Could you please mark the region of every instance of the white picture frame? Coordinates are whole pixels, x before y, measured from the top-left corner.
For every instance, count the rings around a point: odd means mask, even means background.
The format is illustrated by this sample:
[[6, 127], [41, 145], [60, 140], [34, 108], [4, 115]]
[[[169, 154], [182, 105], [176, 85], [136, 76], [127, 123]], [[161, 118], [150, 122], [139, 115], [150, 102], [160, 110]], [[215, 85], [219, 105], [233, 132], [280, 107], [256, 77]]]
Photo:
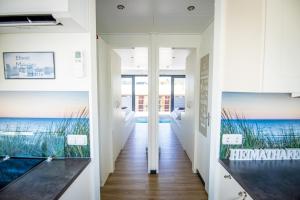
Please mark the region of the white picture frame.
[[55, 63], [54, 52], [4, 52], [3, 55], [4, 71], [5, 79], [55, 79]]

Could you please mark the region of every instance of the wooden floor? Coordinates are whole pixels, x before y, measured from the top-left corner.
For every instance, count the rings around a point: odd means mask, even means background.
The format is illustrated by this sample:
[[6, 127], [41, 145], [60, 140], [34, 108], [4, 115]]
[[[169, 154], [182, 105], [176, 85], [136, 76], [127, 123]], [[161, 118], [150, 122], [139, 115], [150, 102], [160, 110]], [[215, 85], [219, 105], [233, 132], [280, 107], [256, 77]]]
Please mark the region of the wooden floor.
[[177, 138], [170, 130], [169, 124], [160, 124], [160, 144], [161, 148], [160, 167], [159, 175], [148, 175], [147, 170], [147, 158], [145, 148], [146, 147], [147, 135], [146, 131], [147, 127], [145, 124], [137, 124], [135, 132], [131, 134], [123, 150], [120, 154], [116, 162], [115, 168], [115, 172], [111, 174], [101, 191], [101, 200], [154, 200], [158, 199], [169, 200], [207, 200], [207, 195], [197, 175], [193, 174], [191, 163], [181, 146]]

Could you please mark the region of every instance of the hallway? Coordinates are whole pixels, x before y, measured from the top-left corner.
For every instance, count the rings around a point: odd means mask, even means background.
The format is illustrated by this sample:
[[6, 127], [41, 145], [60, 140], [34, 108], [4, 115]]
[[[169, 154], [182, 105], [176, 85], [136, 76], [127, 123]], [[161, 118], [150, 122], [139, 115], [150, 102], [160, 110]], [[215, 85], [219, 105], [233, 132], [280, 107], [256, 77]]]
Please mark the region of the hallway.
[[191, 163], [186, 154], [183, 150], [177, 138], [172, 132], [168, 123], [160, 124], [160, 129], [163, 134], [160, 134], [160, 145], [161, 149], [160, 166], [160, 170], [159, 175], [148, 175], [147, 170], [147, 158], [145, 150], [147, 142], [146, 124], [137, 123], [135, 132], [131, 134], [123, 150], [120, 154], [115, 164], [115, 172], [110, 175], [105, 185], [101, 190], [101, 200], [119, 200], [123, 199], [130, 200], [149, 200], [164, 199], [201, 200], [207, 200], [207, 195], [202, 184], [196, 174], [192, 174], [192, 168]]

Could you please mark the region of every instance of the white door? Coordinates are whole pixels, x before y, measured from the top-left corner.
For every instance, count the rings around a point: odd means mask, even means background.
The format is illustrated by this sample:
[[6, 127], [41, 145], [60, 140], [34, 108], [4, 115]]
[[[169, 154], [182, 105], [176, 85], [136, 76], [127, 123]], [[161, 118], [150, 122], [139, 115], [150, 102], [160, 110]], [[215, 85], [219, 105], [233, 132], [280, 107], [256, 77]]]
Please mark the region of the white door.
[[200, 125], [197, 130], [196, 139], [196, 150], [197, 154], [195, 159], [197, 160], [197, 165], [196, 167], [204, 181], [206, 189], [208, 190], [209, 180], [209, 173], [210, 167], [209, 169], [210, 151], [210, 123], [211, 97], [209, 91], [211, 91], [211, 78], [210, 69], [212, 66], [212, 57], [210, 54], [206, 54], [200, 58], [200, 69], [199, 88], [197, 88], [199, 92], [199, 117], [196, 123]]
[[114, 171], [114, 163], [122, 147], [122, 132], [121, 121], [122, 123], [121, 102], [121, 60], [119, 56], [107, 45], [105, 41], [100, 38], [97, 42], [98, 53], [99, 83], [99, 96], [102, 98], [99, 98], [99, 111], [100, 119], [99, 124], [100, 138], [100, 162], [101, 186], [103, 186], [109, 175], [111, 173]]
[[196, 115], [195, 106], [195, 80], [197, 80], [196, 74], [197, 60], [197, 56], [196, 49], [191, 49], [189, 54], [186, 59], [186, 67], [185, 71], [186, 77], [186, 81], [185, 96], [186, 100], [185, 113], [182, 117], [183, 124], [184, 124], [182, 136], [182, 140], [181, 141], [186, 152], [192, 163], [193, 169], [195, 169], [195, 161], [194, 163], [195, 157], [194, 159], [195, 154], [194, 150], [195, 144], [195, 113]]

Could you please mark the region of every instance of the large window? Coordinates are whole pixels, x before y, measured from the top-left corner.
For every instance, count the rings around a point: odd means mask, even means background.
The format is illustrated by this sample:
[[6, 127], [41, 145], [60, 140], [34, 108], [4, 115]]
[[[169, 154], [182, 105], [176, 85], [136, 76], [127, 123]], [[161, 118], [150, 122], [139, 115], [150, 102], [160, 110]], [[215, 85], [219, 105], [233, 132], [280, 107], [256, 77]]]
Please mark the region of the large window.
[[[159, 112], [170, 112], [177, 108], [178, 109], [185, 109], [185, 76], [175, 75], [164, 75], [159, 77]], [[148, 112], [148, 77], [140, 75], [122, 75], [122, 107], [126, 107], [134, 111], [139, 112]]]
[[121, 86], [122, 100], [121, 104], [123, 108], [126, 107], [131, 110], [133, 110], [133, 97], [132, 99], [133, 91], [133, 81], [131, 77], [123, 77], [121, 81]]
[[159, 111], [162, 112], [170, 112], [174, 110], [175, 109], [179, 109], [184, 110], [185, 108], [185, 75], [161, 75], [159, 81], [159, 101], [160, 99], [159, 106]]
[[170, 112], [171, 108], [171, 77], [163, 76], [161, 77], [159, 77], [159, 112]]
[[174, 105], [173, 109], [184, 109], [185, 107], [185, 78], [183, 77], [174, 77]]
[[135, 76], [135, 111], [140, 112], [147, 112], [148, 110], [148, 77], [144, 76]]
[[126, 107], [133, 111], [140, 112], [147, 112], [148, 110], [148, 78], [147, 76], [135, 75], [122, 75], [122, 107]]

